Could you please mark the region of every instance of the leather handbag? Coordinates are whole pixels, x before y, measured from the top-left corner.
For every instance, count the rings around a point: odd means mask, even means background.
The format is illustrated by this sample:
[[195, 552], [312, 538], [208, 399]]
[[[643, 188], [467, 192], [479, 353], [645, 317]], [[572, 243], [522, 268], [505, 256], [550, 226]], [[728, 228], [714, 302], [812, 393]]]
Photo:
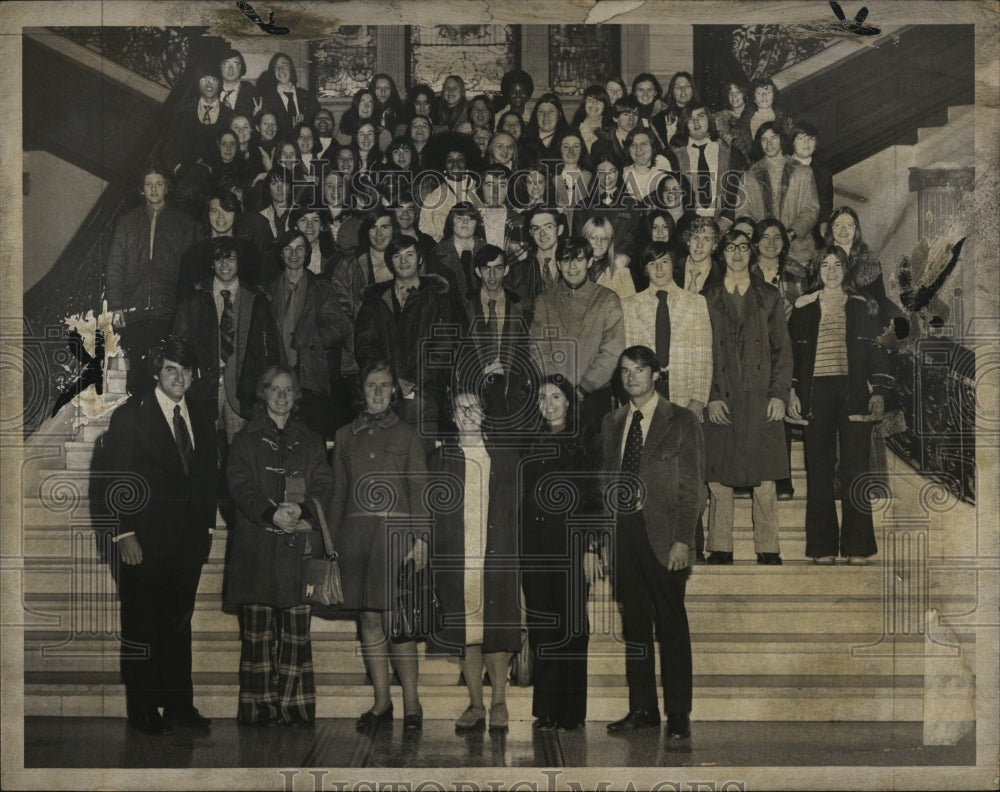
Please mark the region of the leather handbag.
[[438, 593], [431, 583], [429, 570], [426, 566], [418, 571], [413, 560], [408, 560], [398, 572], [396, 590], [390, 613], [390, 637], [393, 641], [400, 642], [426, 638], [440, 627], [441, 602]]
[[327, 524], [324, 509], [314, 497], [312, 504], [318, 520], [323, 542], [323, 553], [318, 557], [311, 553], [303, 557], [301, 568], [302, 592], [302, 603], [317, 606], [335, 606], [343, 604], [344, 599], [338, 558], [338, 554], [334, 551]]

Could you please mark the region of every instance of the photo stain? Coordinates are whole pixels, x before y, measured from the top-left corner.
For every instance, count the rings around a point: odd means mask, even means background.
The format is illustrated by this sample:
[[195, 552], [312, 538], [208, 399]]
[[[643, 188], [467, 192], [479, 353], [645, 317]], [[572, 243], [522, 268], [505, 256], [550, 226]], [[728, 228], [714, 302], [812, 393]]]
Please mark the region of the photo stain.
[[77, 379], [62, 389], [49, 417], [55, 417], [64, 405], [68, 404], [77, 396], [93, 385], [98, 396], [103, 395], [103, 374], [105, 358], [105, 336], [103, 330], [97, 329], [94, 336], [95, 350], [93, 355], [89, 354], [85, 349], [82, 337], [78, 331], [72, 329], [68, 335], [68, 345], [74, 359], [81, 364], [82, 368]]

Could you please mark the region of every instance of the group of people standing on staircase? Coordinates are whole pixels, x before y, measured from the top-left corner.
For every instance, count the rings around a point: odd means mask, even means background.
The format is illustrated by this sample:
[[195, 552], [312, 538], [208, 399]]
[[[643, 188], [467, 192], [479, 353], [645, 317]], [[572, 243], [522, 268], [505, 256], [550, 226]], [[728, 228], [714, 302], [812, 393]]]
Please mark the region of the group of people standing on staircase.
[[[877, 550], [863, 474], [870, 468], [870, 437], [894, 385], [880, 337], [899, 310], [886, 296], [880, 264], [863, 240], [857, 213], [833, 206], [832, 176], [813, 155], [820, 132], [779, 104], [774, 82], [727, 86], [728, 107], [707, 107], [690, 72], [673, 74], [665, 93], [652, 73], [590, 86], [569, 120], [562, 99], [519, 70], [504, 74], [499, 94], [467, 97], [461, 76], [448, 76], [439, 92], [418, 84], [401, 94], [392, 75], [377, 74], [340, 117], [300, 85], [291, 57], [277, 52], [255, 84], [247, 80], [244, 55], [230, 49], [198, 67], [198, 90], [165, 132], [162, 162], [141, 173], [142, 206], [123, 216], [111, 240], [105, 294], [129, 362], [130, 401], [115, 413], [107, 438], [114, 470], [140, 475], [149, 492], [121, 522], [117, 538], [123, 640], [150, 647], [145, 658], [122, 651], [130, 722], [145, 733], [164, 734], [177, 724], [208, 728], [191, 697], [191, 620], [202, 563], [208, 558], [218, 502], [229, 529], [223, 606], [240, 617], [239, 722], [265, 725], [314, 723], [316, 696], [308, 604], [301, 599], [301, 559], [337, 551], [347, 614], [356, 619], [375, 702], [357, 721], [365, 731], [393, 718], [389, 660], [402, 686], [404, 730], [421, 730], [417, 643], [389, 625], [400, 569], [428, 570], [440, 594], [443, 620], [428, 638], [427, 653], [458, 657], [470, 698], [456, 729], [485, 727], [484, 668], [491, 687], [489, 728], [507, 728], [506, 672], [525, 626], [534, 662], [533, 715], [536, 729], [578, 729], [586, 718], [589, 589], [607, 572], [622, 610], [630, 711], [607, 729], [618, 733], [660, 724], [651, 643], [658, 636], [668, 739], [690, 735], [691, 649], [683, 595], [692, 563], [733, 564], [734, 497], [750, 492], [757, 564], [780, 565], [778, 502], [791, 498], [790, 447], [797, 426], [805, 433], [806, 555], [820, 565], [866, 562]], [[837, 518], [834, 481], [839, 474], [842, 516]]]

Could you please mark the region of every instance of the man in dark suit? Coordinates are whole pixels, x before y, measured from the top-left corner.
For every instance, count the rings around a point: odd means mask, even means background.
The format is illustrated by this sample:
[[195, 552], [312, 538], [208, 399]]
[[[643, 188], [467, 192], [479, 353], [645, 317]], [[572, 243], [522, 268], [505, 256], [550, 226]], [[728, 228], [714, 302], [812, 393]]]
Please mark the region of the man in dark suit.
[[694, 530], [700, 506], [704, 475], [704, 443], [700, 422], [690, 410], [672, 404], [656, 391], [655, 383], [661, 376], [660, 365], [653, 351], [644, 345], [626, 348], [619, 358], [619, 371], [629, 402], [606, 417], [602, 427], [603, 464], [606, 471], [620, 474], [611, 484], [616, 518], [614, 545], [616, 595], [622, 606], [623, 635], [626, 642], [626, 674], [629, 691], [629, 712], [623, 719], [608, 724], [608, 732], [618, 733], [659, 726], [660, 716], [655, 687], [653, 627], [660, 645], [660, 672], [668, 721], [667, 734], [671, 740], [689, 737], [692, 694], [692, 668], [690, 634], [683, 599], [693, 557]]
[[121, 514], [115, 540], [118, 552], [117, 582], [121, 607], [121, 671], [125, 685], [129, 724], [142, 732], [155, 735], [170, 733], [174, 724], [207, 729], [211, 723], [194, 708], [191, 672], [191, 621], [202, 565], [209, 553], [216, 510], [217, 458], [212, 420], [184, 398], [193, 381], [196, 358], [192, 347], [185, 341], [170, 338], [150, 359], [156, 387], [140, 400], [132, 399], [113, 413], [109, 431], [112, 468], [131, 478], [122, 484], [137, 490], [134, 509]]
[[190, 180], [192, 168], [200, 161], [208, 162], [217, 136], [222, 130], [228, 130], [236, 112], [221, 101], [222, 78], [217, 61], [207, 61], [200, 64], [197, 72], [198, 82], [198, 98], [184, 104], [175, 114], [169, 125], [168, 134], [164, 139], [163, 158], [172, 175], [180, 181]]
[[735, 209], [740, 199], [741, 173], [747, 166], [739, 150], [730, 148], [724, 141], [720, 140], [708, 108], [704, 103], [696, 101], [687, 106], [687, 125], [682, 137], [684, 143], [674, 149], [681, 172], [688, 176], [694, 186], [695, 211], [698, 215], [715, 219], [723, 232], [735, 221]]
[[523, 426], [531, 412], [528, 401], [531, 384], [527, 357], [528, 325], [525, 320], [518, 295], [503, 284], [509, 270], [503, 250], [496, 245], [488, 244], [475, 253], [472, 264], [479, 281], [479, 288], [472, 298], [464, 299], [464, 310], [470, 326], [469, 338], [463, 345], [456, 368], [464, 387], [480, 394], [490, 430], [506, 430]]
[[234, 49], [230, 49], [223, 54], [219, 64], [222, 81], [220, 96], [222, 104], [234, 111], [235, 115], [242, 115], [251, 120], [261, 110], [262, 103], [253, 84], [246, 80], [241, 79], [248, 73], [244, 57], [240, 52]]
[[236, 433], [245, 425], [256, 397], [257, 381], [266, 368], [281, 362], [281, 343], [272, 314], [269, 298], [252, 283], [242, 277], [243, 262], [238, 240], [231, 237], [219, 237], [210, 241], [212, 268], [204, 279], [199, 280], [194, 291], [180, 302], [174, 321], [173, 336], [190, 340], [202, 353], [201, 376], [194, 384], [188, 397], [216, 418], [220, 429], [225, 431], [227, 443], [231, 443]]

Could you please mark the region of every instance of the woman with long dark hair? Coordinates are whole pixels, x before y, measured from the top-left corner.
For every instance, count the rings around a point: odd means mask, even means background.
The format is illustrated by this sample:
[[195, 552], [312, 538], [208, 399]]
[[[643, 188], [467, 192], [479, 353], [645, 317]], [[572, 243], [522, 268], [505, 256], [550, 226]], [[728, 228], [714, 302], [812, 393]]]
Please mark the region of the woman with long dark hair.
[[651, 119], [663, 111], [664, 104], [661, 98], [662, 94], [662, 86], [654, 75], [648, 72], [644, 72], [637, 75], [633, 80], [631, 94], [638, 101], [639, 123], [649, 129]]
[[[574, 516], [600, 510], [595, 502], [596, 483], [585, 476], [594, 468], [581, 438], [575, 414], [577, 401], [571, 383], [559, 375], [550, 375], [541, 382], [538, 392], [538, 432], [522, 463], [521, 578], [524, 592], [529, 641], [534, 657], [532, 708], [535, 730], [575, 730], [585, 722], [587, 711], [587, 653], [589, 641], [586, 606], [590, 587], [600, 575], [599, 542], [595, 536], [573, 535], [568, 524], [567, 500], [571, 503]], [[567, 499], [567, 488], [572, 488], [573, 496]]]
[[235, 437], [228, 456], [227, 475], [229, 491], [236, 509], [226, 566], [225, 600], [227, 609], [238, 610], [242, 645], [239, 674], [240, 685], [237, 721], [262, 725], [312, 725], [315, 720], [315, 688], [310, 637], [311, 605], [302, 603], [301, 562], [306, 553], [321, 556], [326, 552], [319, 528], [333, 491], [333, 478], [321, 438], [298, 419], [297, 410], [301, 393], [293, 371], [283, 366], [270, 366], [258, 380], [253, 418]]
[[[877, 551], [870, 501], [870, 488], [855, 485], [856, 480], [870, 470], [870, 446], [873, 421], [881, 419], [892, 384], [886, 352], [877, 340], [882, 331], [876, 301], [860, 293], [846, 278], [850, 259], [841, 247], [831, 247], [821, 253], [814, 290], [798, 300], [789, 322], [794, 360], [792, 387], [789, 398], [789, 417], [805, 420], [805, 448], [807, 475], [806, 555], [821, 565], [833, 565], [838, 554], [852, 564], [866, 564]], [[834, 476], [839, 447], [842, 521], [839, 525], [834, 497]]]
[[728, 82], [725, 87], [727, 107], [716, 112], [713, 116], [720, 138], [728, 145], [733, 146], [736, 126], [744, 112], [749, 112], [747, 99], [748, 91], [743, 85], [735, 82]]
[[524, 156], [536, 161], [561, 159], [558, 144], [562, 136], [572, 130], [566, 118], [561, 101], [555, 93], [545, 93], [540, 96], [533, 109], [529, 121], [525, 127], [523, 147], [532, 149], [530, 156], [525, 150]]
[[370, 89], [362, 88], [355, 93], [352, 99], [351, 106], [343, 113], [338, 129], [340, 142], [344, 143], [354, 140], [360, 126], [366, 122], [377, 124], [378, 119], [376, 115], [376, 100], [375, 95]]
[[423, 84], [414, 84], [407, 93], [407, 98], [403, 106], [403, 121], [408, 124], [415, 116], [422, 116], [432, 119], [437, 118], [437, 98], [432, 88]]
[[271, 56], [266, 72], [259, 77], [256, 86], [264, 109], [272, 112], [277, 120], [281, 134], [287, 136], [297, 124], [313, 118], [320, 105], [308, 91], [297, 85], [297, 72], [291, 58], [282, 51]]
[[489, 99], [486, 95], [478, 95], [469, 102], [468, 109], [468, 117], [471, 127], [470, 132], [474, 132], [478, 129], [486, 129], [491, 135], [493, 131], [495, 123], [494, 112]]
[[589, 193], [589, 188], [593, 175], [587, 168], [587, 153], [579, 134], [572, 130], [562, 135], [558, 142], [561, 161], [556, 165], [555, 192], [557, 204], [566, 212], [568, 221], [572, 222], [572, 208], [585, 201]]
[[879, 309], [879, 319], [883, 326], [887, 326], [898, 317], [903, 317], [903, 311], [887, 296], [881, 262], [863, 239], [859, 218], [856, 212], [850, 207], [843, 206], [834, 210], [831, 214], [825, 237], [827, 247], [836, 247], [844, 251], [848, 259], [844, 278], [855, 287], [873, 298]]
[[363, 121], [359, 126], [354, 136], [353, 141], [354, 148], [358, 155], [357, 172], [370, 172], [378, 169], [383, 159], [379, 144], [379, 134], [375, 125], [370, 121]]
[[674, 74], [670, 80], [664, 100], [664, 110], [653, 118], [651, 122], [665, 147], [677, 145], [675, 138], [679, 134], [687, 134], [688, 109], [693, 103], [699, 101], [698, 92], [691, 73], [682, 71]]
[[389, 74], [383, 73], [377, 73], [370, 82], [369, 87], [375, 98], [374, 117], [379, 127], [388, 131], [389, 135], [396, 136], [397, 132], [397, 127], [402, 121], [404, 112], [402, 99], [395, 82]]
[[608, 132], [614, 128], [614, 120], [612, 114], [613, 104], [605, 88], [600, 85], [591, 85], [585, 91], [580, 104], [573, 116], [571, 124], [579, 135], [588, 154], [592, 151], [593, 144], [599, 139], [598, 130]]

